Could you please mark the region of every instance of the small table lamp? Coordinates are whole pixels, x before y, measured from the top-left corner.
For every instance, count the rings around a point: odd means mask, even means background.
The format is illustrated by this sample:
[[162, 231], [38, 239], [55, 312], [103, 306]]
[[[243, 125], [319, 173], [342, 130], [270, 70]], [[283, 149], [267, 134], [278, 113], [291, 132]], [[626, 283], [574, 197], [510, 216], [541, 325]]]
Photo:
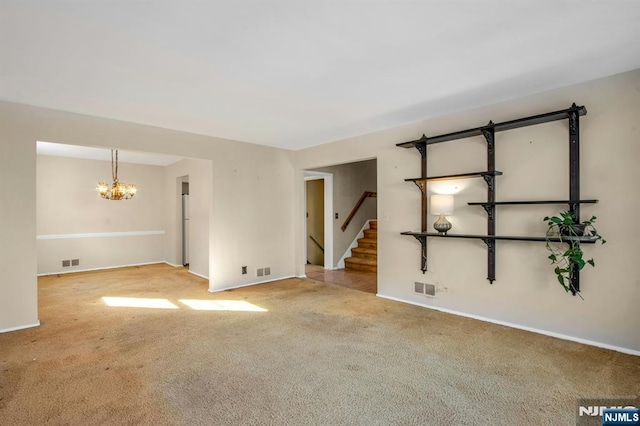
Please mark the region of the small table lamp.
[[451, 229], [452, 225], [445, 217], [445, 215], [453, 213], [454, 201], [453, 195], [434, 194], [430, 196], [431, 214], [440, 216], [438, 219], [433, 225], [440, 235], [446, 235], [447, 231]]

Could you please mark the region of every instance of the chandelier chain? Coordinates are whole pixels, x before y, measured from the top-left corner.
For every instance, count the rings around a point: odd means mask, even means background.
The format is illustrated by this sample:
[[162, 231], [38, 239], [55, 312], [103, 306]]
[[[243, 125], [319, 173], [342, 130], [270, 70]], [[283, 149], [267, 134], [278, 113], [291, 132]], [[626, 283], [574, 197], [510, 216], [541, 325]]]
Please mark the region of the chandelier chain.
[[117, 178], [118, 170], [118, 150], [115, 150], [115, 163], [114, 160], [114, 150], [111, 150], [112, 170], [112, 179], [114, 182], [119, 180]]

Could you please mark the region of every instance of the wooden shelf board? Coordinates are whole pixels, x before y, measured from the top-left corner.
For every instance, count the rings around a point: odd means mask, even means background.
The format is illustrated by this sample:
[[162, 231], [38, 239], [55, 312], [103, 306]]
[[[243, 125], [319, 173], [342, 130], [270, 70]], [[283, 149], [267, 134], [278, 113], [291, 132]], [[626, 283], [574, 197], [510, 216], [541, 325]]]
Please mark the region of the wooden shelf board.
[[[501, 240], [524, 241], [539, 241], [543, 242], [547, 241], [547, 237], [519, 236], [510, 236], [488, 235], [464, 234], [447, 234], [443, 235], [436, 233], [426, 232], [412, 232], [408, 231], [406, 232], [402, 232], [401, 235], [407, 235], [417, 237], [430, 237], [451, 238], [455, 238], [478, 239], [483, 240], [487, 239], [492, 240]], [[578, 237], [579, 241], [582, 243], [595, 243], [595, 239], [588, 237]], [[561, 242], [560, 238], [550, 238], [549, 241], [554, 242]], [[563, 238], [562, 241], [569, 241], [571, 238]]]
[[495, 176], [502, 175], [502, 171], [482, 171], [480, 172], [475, 172], [459, 174], [445, 175], [437, 176], [422, 178], [412, 178], [406, 179], [404, 180], [410, 182], [423, 181], [449, 180], [463, 179], [481, 177], [487, 175], [491, 176]]
[[490, 202], [470, 202], [466, 204], [471, 205], [486, 205], [490, 206], [495, 205], [523, 205], [546, 204], [593, 204], [598, 203], [598, 200], [535, 200], [533, 201], [524, 200], [520, 201], [512, 201]]

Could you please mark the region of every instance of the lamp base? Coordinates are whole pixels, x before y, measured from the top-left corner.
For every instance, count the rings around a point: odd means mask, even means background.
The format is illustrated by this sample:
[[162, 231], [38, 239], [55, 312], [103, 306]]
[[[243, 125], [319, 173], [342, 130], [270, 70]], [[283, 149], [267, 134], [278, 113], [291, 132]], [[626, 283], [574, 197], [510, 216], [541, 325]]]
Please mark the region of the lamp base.
[[448, 231], [452, 228], [452, 224], [448, 221], [444, 215], [445, 214], [440, 214], [439, 218], [438, 219], [433, 225], [434, 229], [438, 231], [439, 235], [446, 235], [447, 231]]

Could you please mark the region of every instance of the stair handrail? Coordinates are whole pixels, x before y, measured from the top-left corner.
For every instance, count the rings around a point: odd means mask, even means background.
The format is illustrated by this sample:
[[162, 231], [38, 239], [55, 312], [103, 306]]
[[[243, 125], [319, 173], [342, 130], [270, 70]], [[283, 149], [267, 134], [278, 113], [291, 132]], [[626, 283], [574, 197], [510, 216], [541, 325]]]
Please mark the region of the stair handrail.
[[355, 215], [358, 210], [361, 206], [366, 198], [377, 198], [377, 193], [369, 191], [364, 191], [362, 195], [356, 203], [350, 213], [341, 227], [341, 230], [344, 232]]
[[322, 252], [323, 253], [325, 252], [324, 248], [322, 246], [313, 236], [309, 235], [309, 237], [317, 246]]

